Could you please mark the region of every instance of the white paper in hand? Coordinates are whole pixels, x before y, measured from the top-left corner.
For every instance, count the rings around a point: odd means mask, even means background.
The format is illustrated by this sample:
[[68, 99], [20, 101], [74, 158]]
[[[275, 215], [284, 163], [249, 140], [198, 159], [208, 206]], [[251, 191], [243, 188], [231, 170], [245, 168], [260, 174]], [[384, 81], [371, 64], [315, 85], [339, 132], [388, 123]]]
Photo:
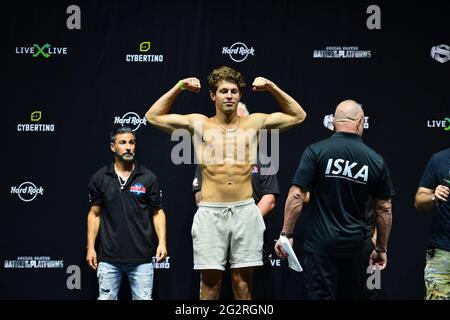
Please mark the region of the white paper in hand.
[[280, 242], [284, 250], [288, 255], [288, 263], [289, 267], [298, 272], [302, 272], [303, 270], [301, 265], [297, 258], [297, 257], [288, 239], [284, 236], [280, 236]]

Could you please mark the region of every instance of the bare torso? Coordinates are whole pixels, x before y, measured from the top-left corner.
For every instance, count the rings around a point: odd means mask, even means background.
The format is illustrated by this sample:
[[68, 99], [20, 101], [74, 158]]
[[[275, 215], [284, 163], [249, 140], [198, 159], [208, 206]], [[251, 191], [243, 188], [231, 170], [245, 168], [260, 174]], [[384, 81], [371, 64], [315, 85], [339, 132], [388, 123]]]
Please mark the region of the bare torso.
[[227, 130], [224, 126], [220, 126], [213, 118], [204, 118], [201, 124], [194, 126], [194, 134], [193, 139], [195, 151], [201, 169], [202, 179], [202, 201], [216, 203], [236, 202], [252, 198], [251, 170], [256, 161], [257, 143], [257, 131], [261, 126], [257, 116], [255, 117], [239, 118], [238, 124], [232, 128]]
[[237, 165], [233, 166], [227, 165], [201, 165], [202, 183], [202, 201], [207, 202], [218, 203], [235, 202], [252, 198], [251, 171], [253, 165]]

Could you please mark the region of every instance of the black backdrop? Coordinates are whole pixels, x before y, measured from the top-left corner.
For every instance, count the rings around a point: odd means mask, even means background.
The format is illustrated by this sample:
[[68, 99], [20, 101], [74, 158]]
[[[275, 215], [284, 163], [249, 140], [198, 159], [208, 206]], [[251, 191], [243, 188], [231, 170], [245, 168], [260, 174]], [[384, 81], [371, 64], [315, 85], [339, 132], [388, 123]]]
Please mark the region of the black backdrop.
[[[328, 1], [303, 2], [293, 1], [135, 1], [75, 1], [8, 3], [1, 11], [6, 33], [3, 39], [2, 177], [0, 181], [2, 200], [0, 231], [0, 299], [96, 299], [97, 284], [95, 275], [85, 264], [86, 215], [88, 211], [87, 184], [91, 174], [112, 159], [107, 136], [119, 119], [132, 121], [133, 112], [142, 119], [149, 106], [181, 78], [196, 75], [204, 88], [199, 94], [185, 93], [174, 104], [173, 112], [213, 114], [213, 105], [208, 96], [206, 78], [212, 69], [221, 65], [228, 65], [242, 72], [250, 85], [255, 77], [263, 76], [271, 79], [300, 102], [309, 115], [301, 126], [281, 134], [279, 180], [282, 193], [275, 211], [269, 218], [268, 231], [275, 239], [281, 227], [284, 203], [290, 182], [304, 149], [307, 145], [332, 134], [323, 124], [325, 115], [332, 114], [337, 103], [348, 97], [363, 103], [369, 125], [364, 134], [365, 141], [385, 157], [389, 165], [397, 193], [393, 211], [393, 227], [389, 244], [389, 266], [381, 276], [385, 299], [421, 299], [423, 295], [423, 272], [426, 241], [429, 235], [430, 215], [416, 212], [414, 208], [414, 196], [421, 173], [428, 159], [435, 152], [449, 146], [450, 131], [444, 131], [450, 121], [438, 123], [450, 117], [449, 80], [450, 62], [440, 63], [430, 56], [431, 48], [443, 44], [450, 45], [450, 2], [395, 3]], [[169, 136], [142, 122], [136, 131], [138, 138], [138, 160], [159, 175], [167, 218], [169, 262], [155, 274], [155, 299], [197, 299], [198, 276], [192, 269], [192, 249], [190, 231], [194, 211], [191, 187], [194, 165], [173, 165], [169, 156], [174, 143]], [[304, 299], [304, 276], [287, 268], [286, 264], [273, 257], [276, 296], [280, 299]], [[268, 93], [253, 93], [247, 87], [242, 98], [252, 112], [272, 112], [278, 110], [275, 100]], [[371, 31], [365, 23], [371, 15], [365, 12], [370, 4], [377, 4], [381, 10], [381, 29]], [[65, 10], [73, 3], [81, 8], [81, 29], [67, 29], [66, 20], [72, 15]], [[81, 288], [69, 289], [67, 267], [80, 266]], [[236, 48], [238, 42], [255, 51], [246, 56], [223, 54], [223, 47]], [[127, 55], [154, 55], [159, 61], [127, 62]], [[323, 54], [332, 55], [338, 46], [347, 57], [314, 57], [315, 50], [330, 50]], [[26, 50], [36, 44], [34, 54], [48, 42], [52, 55], [47, 58], [41, 52], [35, 57]], [[302, 219], [296, 229], [295, 250], [301, 257]], [[41, 191], [34, 199], [32, 194], [18, 192], [18, 187], [31, 187], [31, 183]], [[24, 131], [30, 124], [46, 125], [42, 131]], [[147, 41], [151, 43], [148, 52], [139, 52], [140, 44]], [[39, 259], [50, 260], [46, 267], [37, 263]], [[348, 56], [362, 54], [365, 58]]]

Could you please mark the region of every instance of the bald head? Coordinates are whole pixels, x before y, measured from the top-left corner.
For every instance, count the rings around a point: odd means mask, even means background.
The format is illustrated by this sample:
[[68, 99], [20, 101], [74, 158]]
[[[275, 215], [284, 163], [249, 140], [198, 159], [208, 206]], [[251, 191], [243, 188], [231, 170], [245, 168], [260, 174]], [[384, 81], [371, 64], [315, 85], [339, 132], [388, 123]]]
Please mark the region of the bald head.
[[362, 135], [362, 121], [361, 121], [364, 117], [364, 113], [362, 108], [360, 104], [353, 100], [345, 100], [337, 105], [334, 117], [334, 125], [337, 132], [341, 131], [352, 132]]
[[362, 108], [360, 104], [353, 100], [345, 100], [338, 104], [338, 105], [335, 112], [335, 121], [357, 120], [359, 118], [364, 115]]

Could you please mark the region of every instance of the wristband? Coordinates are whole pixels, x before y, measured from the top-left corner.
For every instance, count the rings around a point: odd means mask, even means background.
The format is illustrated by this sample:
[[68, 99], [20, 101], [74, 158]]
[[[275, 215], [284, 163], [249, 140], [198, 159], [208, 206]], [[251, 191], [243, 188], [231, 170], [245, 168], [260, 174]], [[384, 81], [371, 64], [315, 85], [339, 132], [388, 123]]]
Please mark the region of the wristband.
[[186, 88], [184, 85], [184, 82], [180, 80], [178, 83], [178, 85], [179, 89], [183, 91], [187, 89]]
[[437, 205], [438, 201], [438, 200], [435, 195], [434, 193], [432, 196], [432, 199], [431, 199], [434, 204]]
[[378, 254], [382, 253], [386, 253], [386, 249], [382, 248], [382, 247], [377, 246], [376, 245], [375, 250]]
[[282, 231], [280, 234], [280, 236], [284, 236], [289, 239], [289, 238], [293, 238], [293, 233], [290, 233]]

